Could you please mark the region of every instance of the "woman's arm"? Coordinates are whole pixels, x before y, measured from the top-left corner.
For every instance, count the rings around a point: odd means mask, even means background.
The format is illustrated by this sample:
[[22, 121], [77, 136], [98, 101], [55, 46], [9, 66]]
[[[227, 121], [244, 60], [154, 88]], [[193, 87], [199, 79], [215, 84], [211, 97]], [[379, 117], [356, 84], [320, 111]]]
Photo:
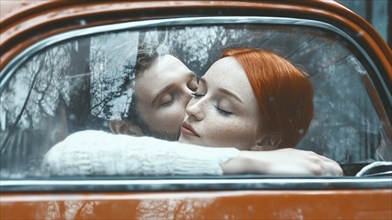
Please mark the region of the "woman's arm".
[[282, 175], [298, 174], [307, 175], [323, 175], [342, 176], [343, 172], [338, 163], [325, 157], [310, 151], [306, 151], [290, 148], [268, 151], [242, 151], [234, 158], [225, 163], [221, 164], [222, 169], [224, 174], [253, 173], [265, 174]]

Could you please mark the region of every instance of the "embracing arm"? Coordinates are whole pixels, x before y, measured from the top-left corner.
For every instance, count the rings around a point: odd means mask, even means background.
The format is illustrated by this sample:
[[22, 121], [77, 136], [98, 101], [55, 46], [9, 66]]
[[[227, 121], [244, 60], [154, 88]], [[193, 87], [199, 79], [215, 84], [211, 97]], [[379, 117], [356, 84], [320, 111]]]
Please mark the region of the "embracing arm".
[[250, 173], [267, 174], [298, 174], [321, 175], [341, 175], [341, 169], [335, 162], [312, 152], [290, 149], [258, 152], [252, 151], [240, 151], [234, 148], [213, 148], [165, 141], [149, 137], [134, 137], [126, 135], [117, 135], [99, 131], [81, 131], [73, 134], [51, 148], [44, 158], [43, 165], [44, 171], [49, 174], [62, 176], [67, 175], [213, 175]]
[[65, 139], [54, 146], [46, 153], [42, 165], [43, 171], [51, 175], [65, 176], [80, 175], [223, 175], [221, 164], [237, 156], [239, 151], [234, 148], [210, 148], [161, 140], [149, 137], [136, 137], [125, 135], [106, 133], [108, 132], [88, 130], [75, 133], [70, 135]]
[[253, 173], [265, 174], [282, 175], [300, 174], [303, 175], [323, 175], [342, 176], [343, 172], [338, 163], [330, 159], [310, 151], [306, 151], [290, 148], [284, 148], [284, 149], [265, 151], [241, 151], [236, 157], [221, 165], [224, 174]]

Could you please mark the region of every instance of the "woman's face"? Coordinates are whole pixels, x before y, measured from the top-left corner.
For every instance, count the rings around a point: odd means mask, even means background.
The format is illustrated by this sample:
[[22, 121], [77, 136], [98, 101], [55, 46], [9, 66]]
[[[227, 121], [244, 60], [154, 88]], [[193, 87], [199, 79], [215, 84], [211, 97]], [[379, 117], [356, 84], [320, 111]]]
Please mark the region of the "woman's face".
[[242, 150], [248, 149], [256, 144], [259, 132], [259, 112], [257, 103], [249, 81], [244, 71], [241, 66], [234, 57], [227, 57], [216, 61], [199, 81], [199, 86], [193, 97], [186, 108], [187, 115], [182, 126], [179, 141], [184, 143], [188, 143], [206, 146], [227, 147], [235, 147]]

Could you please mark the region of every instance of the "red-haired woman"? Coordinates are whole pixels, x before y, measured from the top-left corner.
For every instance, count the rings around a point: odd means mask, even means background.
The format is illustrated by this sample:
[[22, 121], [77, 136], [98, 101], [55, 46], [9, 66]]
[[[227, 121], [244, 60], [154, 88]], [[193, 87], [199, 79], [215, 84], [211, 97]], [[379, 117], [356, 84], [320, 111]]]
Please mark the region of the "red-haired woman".
[[196, 144], [205, 146], [234, 147], [243, 150], [268, 150], [281, 148], [294, 147], [305, 134], [313, 117], [313, 87], [306, 74], [301, 71], [284, 58], [272, 52], [254, 49], [232, 49], [224, 52], [222, 58], [215, 62], [207, 72], [199, 81], [199, 86], [192, 99], [189, 103], [186, 110], [188, 115], [181, 130], [180, 142]]
[[[237, 157], [221, 165], [224, 173], [242, 173], [250, 172], [275, 174], [300, 173], [311, 173], [341, 175], [341, 170], [337, 164], [328, 159], [310, 152], [309, 156], [317, 160], [325, 160], [319, 163], [306, 163], [303, 159], [304, 152], [286, 148], [293, 148], [305, 134], [313, 117], [313, 87], [307, 75], [286, 59], [270, 51], [243, 48], [241, 49], [231, 49], [224, 52], [221, 59], [215, 62], [199, 81], [199, 86], [192, 99], [187, 106], [187, 114], [182, 127], [179, 142], [214, 147], [234, 147], [241, 150]], [[275, 161], [282, 160], [280, 164]]]

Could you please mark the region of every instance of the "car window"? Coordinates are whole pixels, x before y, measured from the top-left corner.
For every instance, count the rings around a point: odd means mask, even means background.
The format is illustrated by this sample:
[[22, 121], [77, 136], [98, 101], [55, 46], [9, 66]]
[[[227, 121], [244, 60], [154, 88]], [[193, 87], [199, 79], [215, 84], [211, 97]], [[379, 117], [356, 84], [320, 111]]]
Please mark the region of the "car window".
[[385, 109], [380, 105], [375, 87], [371, 76], [379, 74], [372, 66], [369, 60], [349, 39], [327, 27], [306, 22], [299, 25], [271, 21], [265, 22], [246, 22], [234, 24], [203, 24], [203, 22], [185, 25], [181, 23], [174, 25], [168, 22], [147, 27], [133, 23], [128, 23], [121, 26], [110, 25], [65, 33], [34, 45], [23, 53], [12, 64], [12, 68], [5, 68], [1, 91], [0, 122], [1, 178], [23, 178], [29, 176], [42, 176], [40, 167], [44, 154], [54, 145], [70, 134], [78, 131], [92, 129], [109, 131], [108, 120], [126, 118], [134, 87], [130, 81], [134, 75], [132, 69], [136, 64], [137, 51], [142, 44], [164, 44], [199, 77], [203, 75], [212, 63], [217, 60], [224, 49], [242, 47], [260, 48], [274, 51], [290, 59], [309, 74], [315, 89], [315, 115], [307, 134], [297, 147], [317, 152], [344, 164], [368, 163], [377, 160], [392, 160], [391, 138], [386, 131], [384, 120]]

